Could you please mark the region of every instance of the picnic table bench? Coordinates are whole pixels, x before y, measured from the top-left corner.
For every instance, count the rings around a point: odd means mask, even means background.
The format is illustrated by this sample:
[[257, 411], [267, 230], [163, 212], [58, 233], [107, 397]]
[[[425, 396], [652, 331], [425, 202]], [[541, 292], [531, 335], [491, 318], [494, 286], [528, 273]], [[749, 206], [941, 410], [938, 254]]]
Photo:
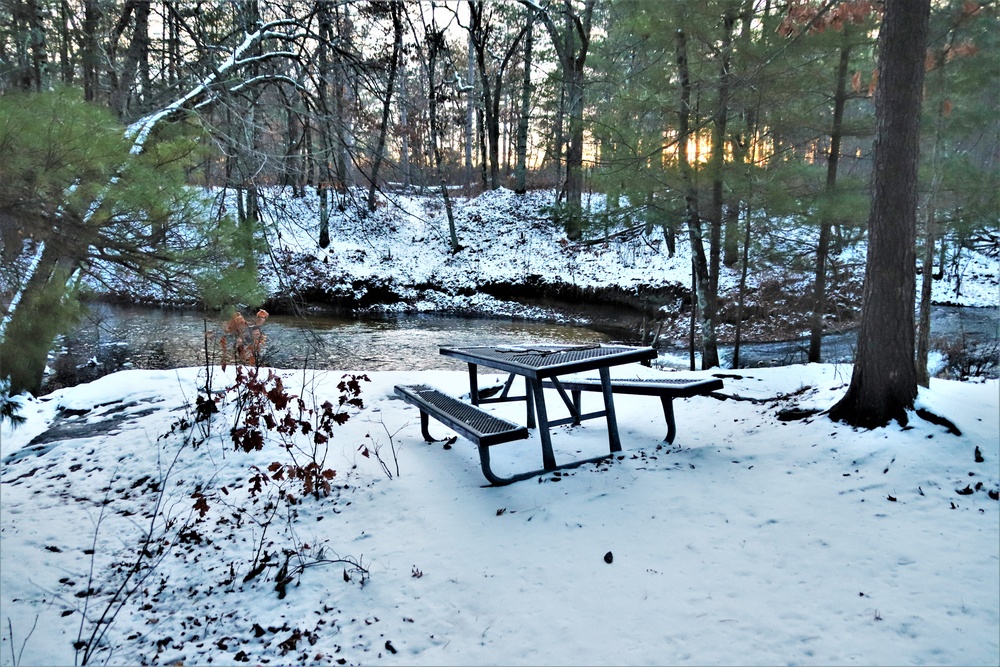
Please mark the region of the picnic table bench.
[[[651, 378], [647, 379], [611, 379], [612, 393], [621, 394], [656, 396], [660, 398], [667, 427], [666, 442], [671, 445], [676, 435], [676, 426], [673, 408], [673, 399], [705, 395], [724, 387], [722, 380], [717, 378], [698, 379], [684, 378]], [[581, 414], [581, 391], [602, 392], [601, 378], [579, 378], [577, 379], [561, 379], [556, 382], [549, 380], [543, 382], [543, 387], [570, 391], [576, 415]]]
[[489, 446], [529, 437], [527, 427], [508, 421], [426, 385], [396, 385], [393, 390], [405, 401], [420, 409], [421, 433], [427, 443], [438, 441], [429, 434], [428, 425], [430, 415], [477, 445], [484, 474], [491, 484], [501, 485], [533, 476], [536, 472], [508, 477], [501, 477], [494, 474], [490, 467]]

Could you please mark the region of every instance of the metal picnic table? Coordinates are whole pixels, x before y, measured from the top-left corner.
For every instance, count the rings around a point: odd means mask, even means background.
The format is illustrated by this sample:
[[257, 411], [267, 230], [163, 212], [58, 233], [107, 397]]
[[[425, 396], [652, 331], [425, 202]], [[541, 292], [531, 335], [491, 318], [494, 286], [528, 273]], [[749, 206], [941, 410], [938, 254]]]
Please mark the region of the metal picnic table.
[[[558, 466], [553, 452], [550, 427], [602, 417], [606, 418], [611, 455], [622, 450], [614, 406], [610, 367], [651, 360], [658, 355], [652, 347], [638, 347], [595, 345], [574, 346], [538, 344], [463, 347], [440, 347], [440, 354], [468, 362], [471, 400], [474, 405], [487, 403], [526, 400], [527, 426], [533, 428], [537, 426], [542, 448], [543, 470], [501, 479], [505, 482], [605, 458], [589, 459]], [[604, 410], [581, 414], [578, 401], [572, 401], [559, 380], [559, 376], [594, 370], [598, 370], [604, 403]], [[480, 397], [477, 370], [479, 366], [505, 371], [510, 374], [498, 396]], [[570, 413], [570, 417], [550, 421], [545, 400], [543, 381], [557, 391]], [[511, 396], [509, 392], [516, 376], [525, 377], [525, 396]], [[488, 470], [488, 448], [480, 447], [485, 472], [489, 478], [492, 474]]]

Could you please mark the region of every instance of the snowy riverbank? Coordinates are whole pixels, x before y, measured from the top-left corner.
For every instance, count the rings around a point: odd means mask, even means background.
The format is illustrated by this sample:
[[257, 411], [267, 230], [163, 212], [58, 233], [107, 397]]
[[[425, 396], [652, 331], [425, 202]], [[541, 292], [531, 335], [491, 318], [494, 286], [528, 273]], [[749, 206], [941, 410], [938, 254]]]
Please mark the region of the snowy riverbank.
[[[590, 242], [569, 243], [546, 209], [555, 201], [552, 191], [532, 191], [522, 196], [501, 188], [470, 199], [455, 196], [455, 218], [458, 238], [464, 249], [454, 254], [449, 250], [447, 220], [439, 196], [394, 193], [382, 199], [375, 213], [361, 212], [357, 201], [330, 216], [330, 247], [318, 248], [319, 202], [313, 190], [296, 199], [286, 190], [265, 191], [262, 203], [262, 227], [273, 249], [261, 262], [261, 278], [276, 304], [294, 295], [316, 303], [332, 303], [355, 309], [383, 312], [480, 314], [582, 322], [605, 319], [637, 331], [643, 319], [664, 321], [662, 333], [668, 341], [686, 337], [691, 261], [683, 225], [678, 225], [676, 252], [670, 255], [660, 227], [648, 235], [622, 232], [628, 225], [614, 228], [608, 242], [591, 242], [604, 234], [603, 228], [589, 231]], [[748, 280], [743, 337], [753, 340], [793, 339], [806, 331], [809, 306], [805, 301], [811, 287], [812, 232], [794, 221], [762, 220], [754, 222], [755, 238], [767, 252], [755, 254]], [[1000, 261], [965, 248], [951, 255], [933, 286], [933, 301], [939, 305], [1000, 306]], [[832, 311], [827, 323], [832, 331], [850, 327], [856, 322], [864, 260], [864, 244], [846, 245], [831, 261], [838, 271], [830, 283]], [[723, 297], [720, 336], [725, 341], [734, 335], [739, 266], [721, 269], [720, 292]], [[131, 279], [105, 281], [128, 303], [157, 300], [158, 292]], [[594, 215], [606, 209], [603, 195], [586, 196], [585, 204]]]

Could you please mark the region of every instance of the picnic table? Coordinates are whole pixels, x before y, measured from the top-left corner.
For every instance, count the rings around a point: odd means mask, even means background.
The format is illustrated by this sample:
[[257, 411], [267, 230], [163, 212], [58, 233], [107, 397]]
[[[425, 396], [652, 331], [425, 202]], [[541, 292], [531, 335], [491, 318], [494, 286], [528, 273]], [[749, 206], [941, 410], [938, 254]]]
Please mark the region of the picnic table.
[[[422, 436], [429, 442], [435, 441], [428, 432], [428, 417], [433, 416], [474, 442], [478, 446], [483, 473], [492, 484], [501, 485], [562, 469], [602, 460], [622, 450], [614, 404], [614, 393], [641, 394], [660, 397], [668, 427], [667, 442], [672, 441], [676, 431], [671, 401], [675, 398], [705, 394], [722, 387], [721, 379], [611, 380], [610, 367], [651, 360], [658, 355], [653, 348], [606, 345], [565, 345], [527, 344], [464, 347], [440, 347], [440, 354], [464, 361], [468, 364], [471, 404], [424, 385], [396, 386], [394, 391], [404, 399], [420, 408]], [[551, 427], [604, 417], [608, 428], [609, 454], [558, 465], [552, 448]], [[493, 473], [490, 462], [490, 446], [528, 437], [527, 428], [537, 428], [541, 444], [543, 465], [541, 469], [503, 477]], [[481, 409], [482, 404], [522, 400], [526, 402], [526, 428]], [[509, 376], [497, 395], [479, 391], [477, 370], [481, 366], [507, 372]], [[570, 414], [564, 418], [550, 420], [545, 388], [555, 389]], [[603, 410], [583, 413], [580, 395], [581, 391], [597, 391], [603, 396]], [[516, 377], [524, 377], [524, 395], [510, 395]], [[595, 370], [599, 372], [597, 378], [564, 377]]]
[[[491, 471], [488, 445], [481, 440], [499, 438], [504, 441], [528, 436], [510, 422], [489, 424], [492, 429], [500, 429], [500, 433], [465, 432], [457, 429], [468, 437], [477, 435], [483, 473], [493, 484], [504, 484], [563, 468], [579, 465], [593, 459], [578, 461], [562, 466], [557, 465], [551, 442], [551, 427], [567, 423], [578, 423], [583, 420], [603, 417], [607, 420], [610, 454], [622, 451], [614, 407], [609, 370], [612, 366], [650, 360], [656, 357], [656, 351], [649, 347], [638, 348], [621, 346], [588, 345], [578, 346], [531, 344], [440, 348], [440, 354], [468, 362], [472, 406], [488, 403], [522, 400], [526, 401], [526, 419], [528, 428], [538, 428], [542, 452], [543, 469], [502, 478]], [[557, 380], [558, 376], [594, 370], [599, 372], [604, 400], [604, 410], [581, 415]], [[510, 374], [499, 396], [483, 398], [479, 395], [477, 370], [479, 366], [505, 371]], [[553, 382], [571, 413], [570, 418], [549, 420], [543, 385], [544, 379]], [[525, 395], [511, 397], [510, 390], [516, 376], [525, 378]], [[438, 402], [434, 416], [438, 418], [449, 416], [443, 397], [434, 397]], [[441, 419], [454, 428], [468, 424], [456, 423]], [[430, 394], [426, 391], [421, 391], [425, 401]]]

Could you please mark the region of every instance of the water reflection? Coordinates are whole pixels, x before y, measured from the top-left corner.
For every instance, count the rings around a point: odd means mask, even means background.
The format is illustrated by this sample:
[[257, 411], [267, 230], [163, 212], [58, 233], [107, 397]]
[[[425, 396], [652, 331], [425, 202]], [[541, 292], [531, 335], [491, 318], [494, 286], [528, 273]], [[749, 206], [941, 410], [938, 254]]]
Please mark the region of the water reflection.
[[[464, 364], [438, 354], [441, 345], [510, 344], [528, 341], [578, 344], [610, 341], [608, 335], [584, 327], [497, 318], [482, 319], [421, 315], [356, 318], [321, 315], [302, 319], [291, 316], [270, 316], [262, 329], [268, 336], [262, 363], [276, 367], [334, 369], [355, 371], [461, 369]], [[50, 378], [49, 389], [71, 383], [69, 375], [78, 374], [77, 383], [123, 368], [160, 369], [204, 365], [206, 360], [205, 336], [220, 333], [226, 320], [220, 317], [207, 322], [196, 312], [96, 304], [73, 333], [65, 337], [59, 354], [51, 363], [58, 377]], [[210, 343], [208, 353], [211, 360], [217, 359], [218, 347]]]
[[[513, 344], [526, 342], [582, 344], [611, 341], [608, 335], [586, 327], [496, 318], [467, 318], [430, 315], [404, 315], [359, 318], [318, 315], [303, 319], [290, 316], [271, 316], [263, 329], [268, 337], [263, 363], [280, 368], [313, 368], [352, 371], [462, 369], [465, 364], [438, 354], [441, 345]], [[164, 369], [206, 364], [205, 335], [220, 332], [225, 321], [221, 316], [206, 322], [199, 312], [97, 304], [74, 332], [64, 338], [59, 354], [49, 362], [54, 372], [46, 377], [45, 390], [89, 381], [123, 368]], [[935, 307], [932, 322], [932, 339], [984, 342], [997, 341], [1000, 308]], [[788, 365], [807, 361], [808, 340], [775, 343], [748, 344], [741, 347], [741, 367]], [[840, 363], [853, 361], [856, 335], [852, 332], [824, 337], [823, 357], [826, 362]], [[688, 368], [688, 352], [684, 349], [662, 349], [658, 366]], [[732, 346], [720, 347], [723, 366], [730, 366]], [[209, 362], [217, 363], [218, 346], [209, 344]]]

